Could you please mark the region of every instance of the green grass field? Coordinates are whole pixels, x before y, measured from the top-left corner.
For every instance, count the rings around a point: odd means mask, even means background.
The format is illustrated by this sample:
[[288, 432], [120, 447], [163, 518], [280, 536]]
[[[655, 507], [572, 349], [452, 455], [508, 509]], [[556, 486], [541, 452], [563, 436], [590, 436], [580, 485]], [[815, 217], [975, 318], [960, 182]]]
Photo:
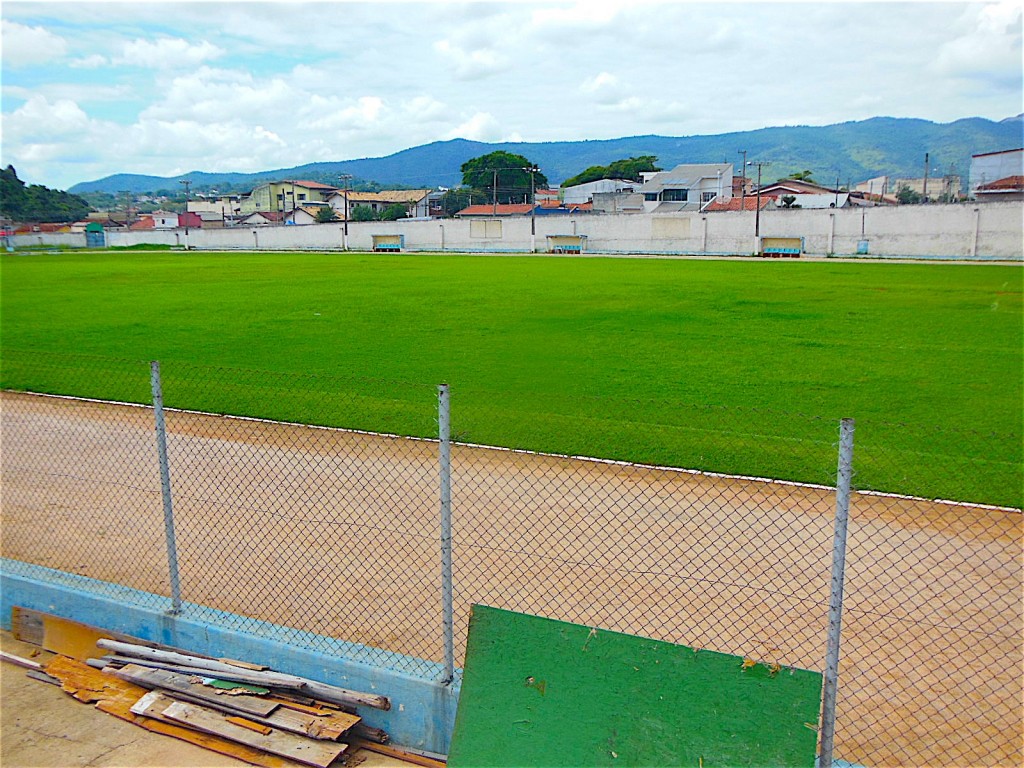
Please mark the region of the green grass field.
[[826, 483], [833, 481], [839, 417], [857, 418], [857, 487], [1020, 506], [1022, 493], [1022, 273], [1020, 266], [337, 254], [95, 253], [5, 254], [0, 262], [2, 387], [147, 401], [149, 359], [162, 361], [167, 405], [419, 435], [436, 434], [435, 384], [450, 382], [455, 436], [465, 441]]

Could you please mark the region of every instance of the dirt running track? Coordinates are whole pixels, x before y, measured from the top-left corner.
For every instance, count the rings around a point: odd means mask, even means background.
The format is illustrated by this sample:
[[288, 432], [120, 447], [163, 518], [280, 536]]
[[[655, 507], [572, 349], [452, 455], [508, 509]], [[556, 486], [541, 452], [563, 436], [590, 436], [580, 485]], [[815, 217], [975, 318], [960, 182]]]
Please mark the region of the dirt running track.
[[[469, 604], [479, 602], [809, 669], [823, 669], [834, 503], [830, 490], [455, 445], [452, 482], [457, 655], [462, 658]], [[437, 443], [168, 411], [168, 448], [183, 598], [193, 603], [436, 661], [441, 659]], [[1022, 524], [1017, 512], [854, 494], [849, 538], [836, 755], [866, 765], [1020, 765], [1022, 761]], [[167, 596], [169, 592], [163, 513], [151, 409], [5, 392], [0, 397], [3, 556]]]

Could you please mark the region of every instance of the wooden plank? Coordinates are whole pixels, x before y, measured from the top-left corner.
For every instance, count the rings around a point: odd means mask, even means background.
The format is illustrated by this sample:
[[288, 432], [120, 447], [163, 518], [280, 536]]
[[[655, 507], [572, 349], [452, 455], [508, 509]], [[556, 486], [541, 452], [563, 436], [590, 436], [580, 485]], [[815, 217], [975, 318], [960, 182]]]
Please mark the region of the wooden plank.
[[61, 656], [55, 656], [44, 667], [45, 672], [59, 679], [63, 690], [77, 699], [86, 703], [107, 700], [125, 700], [128, 706], [146, 693], [146, 689], [103, 673], [81, 662]]
[[12, 606], [12, 635], [19, 641], [30, 643], [41, 647], [43, 642], [43, 625], [41, 616], [38, 612], [18, 606]]
[[395, 747], [360, 739], [352, 739], [352, 746], [395, 758], [428, 768], [446, 768], [446, 763], [432, 758]]
[[220, 658], [216, 660], [231, 666], [234, 666], [254, 671], [264, 671], [269, 670], [269, 666], [227, 658]]
[[157, 693], [172, 700], [180, 700], [211, 708], [232, 716], [244, 715], [245, 718], [257, 723], [314, 739], [336, 741], [360, 722], [360, 717], [344, 713], [330, 713], [319, 716], [287, 709], [282, 707], [265, 716], [239, 712], [232, 709], [230, 700], [216, 702], [194, 699], [187, 694], [168, 690], [154, 689], [153, 693]]
[[325, 768], [345, 751], [347, 745], [310, 739], [288, 733], [275, 731], [268, 735], [257, 734], [229, 722], [218, 713], [197, 705], [176, 702], [164, 709], [164, 715], [174, 721], [201, 731], [226, 738], [294, 760], [321, 768]]
[[273, 732], [273, 728], [244, 718], [239, 716], [226, 716], [225, 721], [239, 726], [263, 735], [268, 735]]
[[96, 648], [95, 644], [98, 639], [105, 638], [145, 645], [145, 641], [121, 633], [105, 630], [51, 614], [17, 606], [12, 609], [12, 628], [16, 638], [38, 645], [46, 650], [81, 661], [102, 656], [103, 652]]
[[145, 707], [136, 714], [135, 709], [146, 699], [151, 697], [158, 701], [162, 699], [164, 708], [174, 701], [158, 691], [150, 691], [138, 701], [131, 703], [121, 701], [113, 702], [101, 702], [96, 705], [101, 710], [153, 732], [167, 735], [264, 768], [297, 768], [300, 763], [225, 739], [188, 728], [162, 717], [162, 711], [159, 707], [151, 713]]
[[368, 726], [361, 722], [353, 727], [351, 731], [352, 737], [374, 742], [380, 744], [387, 744], [390, 740], [390, 736], [385, 730]]
[[221, 703], [237, 712], [248, 713], [264, 716], [275, 710], [279, 705], [275, 702], [266, 700], [259, 696], [251, 695], [233, 695], [229, 697], [224, 694], [220, 694], [199, 682], [193, 682], [188, 676], [163, 670], [147, 668], [132, 664], [119, 669], [113, 669], [106, 673], [148, 689], [160, 688], [186, 694], [193, 699], [197, 699], [215, 706]]
[[369, 706], [384, 710], [390, 709], [390, 700], [385, 696], [350, 690], [308, 679], [279, 672], [242, 670], [215, 660], [108, 640], [99, 640], [96, 646], [124, 655], [190, 667], [204, 671], [210, 676], [267, 686], [296, 689], [320, 699], [336, 703]]

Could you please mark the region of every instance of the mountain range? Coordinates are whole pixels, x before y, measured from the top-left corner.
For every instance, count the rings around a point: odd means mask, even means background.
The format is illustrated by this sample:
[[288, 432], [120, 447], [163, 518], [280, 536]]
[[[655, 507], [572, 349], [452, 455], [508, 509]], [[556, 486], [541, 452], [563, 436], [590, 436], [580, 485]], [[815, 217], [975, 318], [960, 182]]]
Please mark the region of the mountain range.
[[355, 180], [390, 187], [425, 188], [458, 186], [461, 181], [460, 166], [469, 159], [498, 150], [523, 155], [540, 167], [553, 186], [587, 168], [634, 156], [655, 155], [661, 168], [669, 169], [681, 163], [733, 162], [739, 176], [743, 150], [748, 161], [767, 161], [762, 170], [764, 179], [772, 180], [810, 169], [815, 180], [823, 184], [858, 182], [879, 175], [919, 179], [924, 173], [925, 153], [929, 154], [930, 176], [960, 175], [966, 183], [972, 154], [1024, 147], [1024, 114], [998, 121], [974, 117], [943, 123], [911, 118], [878, 117], [823, 126], [787, 126], [713, 135], [675, 137], [651, 135], [604, 140], [488, 143], [458, 139], [417, 146], [384, 157], [314, 163], [253, 173], [211, 173], [196, 171], [172, 177], [118, 174], [74, 185], [67, 191], [78, 194], [92, 192], [179, 193], [179, 181], [188, 180], [196, 191], [215, 189], [223, 193], [246, 191], [267, 180], [300, 179], [340, 185], [340, 174], [351, 174]]

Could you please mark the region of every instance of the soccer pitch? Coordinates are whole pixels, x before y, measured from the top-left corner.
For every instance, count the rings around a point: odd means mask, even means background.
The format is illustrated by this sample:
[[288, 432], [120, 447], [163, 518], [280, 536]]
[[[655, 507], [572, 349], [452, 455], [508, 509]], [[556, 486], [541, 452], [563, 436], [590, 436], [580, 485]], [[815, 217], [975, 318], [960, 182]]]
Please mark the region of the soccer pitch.
[[148, 399], [147, 359], [162, 361], [168, 406], [426, 436], [435, 435], [434, 386], [451, 384], [454, 437], [469, 442], [824, 483], [834, 476], [837, 421], [847, 415], [858, 421], [859, 487], [1019, 506], [1021, 502], [1022, 336], [1022, 273], [1020, 266], [763, 261], [288, 253], [92, 252], [3, 255], [0, 269], [2, 387], [144, 402]]

